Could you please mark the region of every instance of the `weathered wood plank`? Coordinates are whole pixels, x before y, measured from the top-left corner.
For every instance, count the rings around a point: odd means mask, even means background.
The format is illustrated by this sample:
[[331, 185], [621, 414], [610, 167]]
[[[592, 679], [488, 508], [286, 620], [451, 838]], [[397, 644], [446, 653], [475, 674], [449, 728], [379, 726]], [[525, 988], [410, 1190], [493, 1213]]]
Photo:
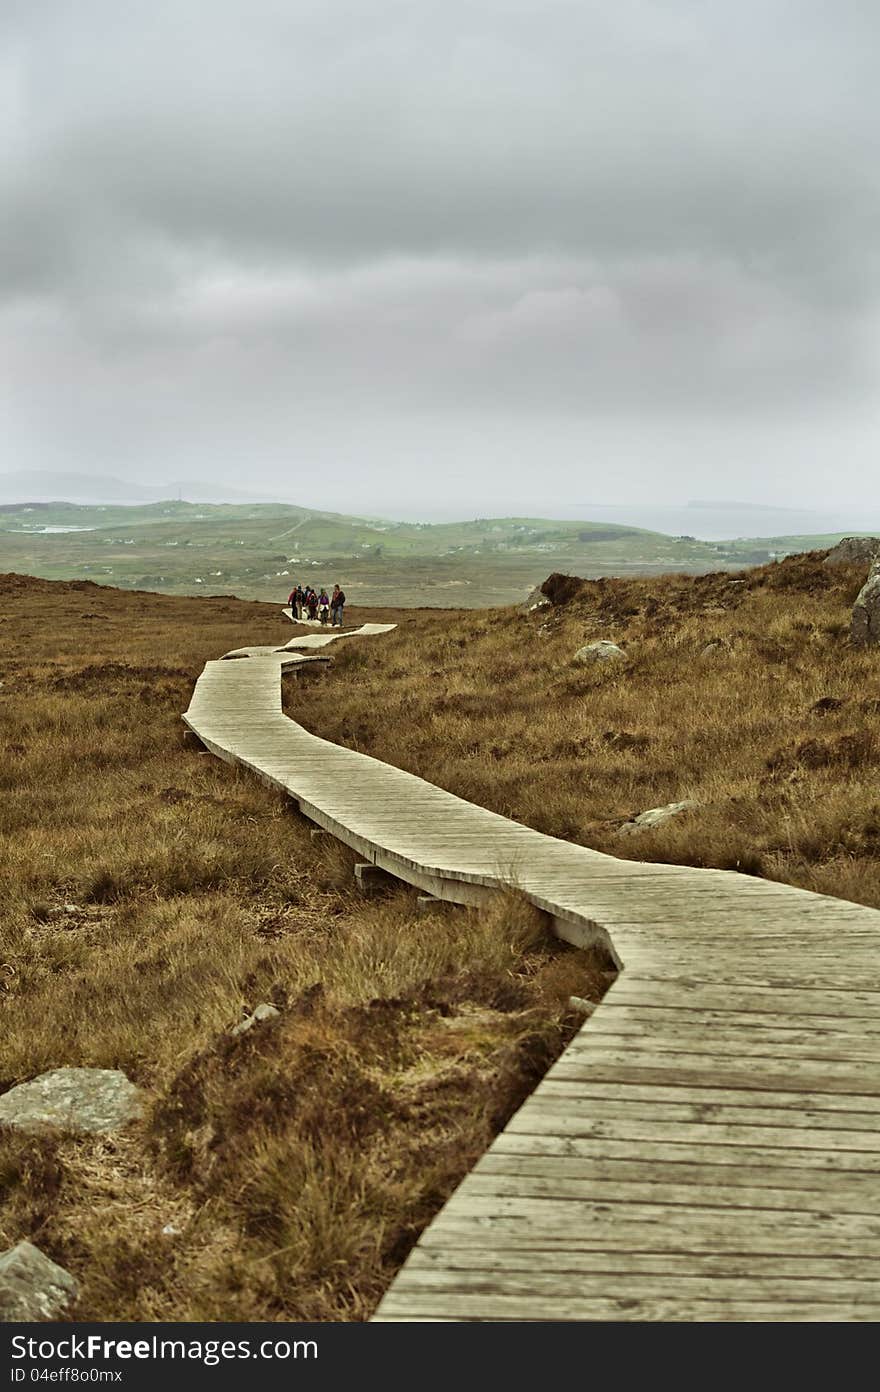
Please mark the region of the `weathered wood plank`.
[[809, 1166], [801, 1168], [786, 1165], [716, 1164], [710, 1159], [691, 1158], [691, 1151], [676, 1160], [671, 1152], [663, 1159], [650, 1159], [637, 1152], [636, 1157], [555, 1153], [547, 1150], [532, 1155], [524, 1145], [523, 1152], [493, 1147], [481, 1157], [474, 1169], [473, 1174], [553, 1176], [625, 1185], [629, 1183], [683, 1185], [712, 1185], [725, 1193], [734, 1188], [780, 1188], [787, 1193], [797, 1190], [809, 1190], [833, 1195], [829, 1202], [835, 1202], [843, 1195], [851, 1196], [860, 1203], [876, 1195], [877, 1178], [870, 1173]]
[[625, 1180], [618, 1176], [602, 1180], [591, 1175], [573, 1176], [560, 1175], [552, 1166], [547, 1166], [544, 1174], [504, 1174], [477, 1166], [468, 1179], [468, 1194], [472, 1197], [582, 1199], [604, 1204], [645, 1204], [688, 1209], [713, 1207], [759, 1211], [764, 1209], [791, 1212], [836, 1212], [872, 1216], [875, 1212], [874, 1195], [868, 1185], [855, 1192], [847, 1192], [845, 1188], [817, 1190], [735, 1186], [724, 1188], [706, 1174], [702, 1179], [681, 1183]]
[[848, 1152], [831, 1149], [799, 1148], [790, 1143], [783, 1147], [769, 1147], [757, 1143], [740, 1145], [698, 1142], [681, 1137], [676, 1140], [644, 1139], [635, 1146], [631, 1138], [583, 1136], [562, 1136], [543, 1129], [534, 1132], [507, 1128], [495, 1140], [489, 1153], [581, 1156], [589, 1158], [630, 1159], [637, 1157], [647, 1162], [659, 1161], [710, 1164], [725, 1168], [729, 1166], [763, 1166], [770, 1175], [776, 1168], [796, 1168], [833, 1173], [879, 1175], [880, 1166], [870, 1152]]
[[[566, 1302], [607, 1298], [663, 1299], [669, 1296], [669, 1281], [667, 1273], [647, 1274], [634, 1271], [628, 1262], [622, 1271], [535, 1271], [466, 1271], [412, 1266], [401, 1273], [396, 1282], [396, 1295], [457, 1292], [492, 1297], [500, 1295], [561, 1297]], [[731, 1300], [754, 1303], [774, 1302], [784, 1305], [803, 1302], [866, 1304], [880, 1307], [880, 1283], [877, 1279], [839, 1278], [831, 1284], [822, 1273], [812, 1278], [763, 1277], [744, 1271], [739, 1276], [685, 1274], [678, 1269], [674, 1285], [674, 1296], [681, 1301], [712, 1301]]]
[[[545, 1078], [533, 1101], [548, 1107], [552, 1104], [562, 1113], [577, 1113], [593, 1120], [647, 1118], [676, 1123], [725, 1123], [744, 1126], [772, 1126], [786, 1131], [841, 1132], [862, 1131], [867, 1133], [869, 1148], [880, 1148], [880, 1112], [857, 1113], [792, 1107], [778, 1108], [727, 1104], [723, 1101], [674, 1101], [591, 1095], [589, 1085], [552, 1078]], [[797, 1142], [797, 1135], [791, 1135], [792, 1144]]]
[[854, 1257], [804, 1256], [779, 1254], [667, 1252], [663, 1253], [596, 1251], [586, 1249], [534, 1248], [508, 1250], [491, 1247], [417, 1246], [410, 1255], [405, 1270], [445, 1273], [533, 1272], [537, 1273], [606, 1274], [612, 1277], [654, 1277], [668, 1280], [669, 1276], [742, 1278], [764, 1280], [785, 1278], [793, 1284], [813, 1280], [835, 1282], [839, 1281], [873, 1285], [878, 1278], [876, 1269], [865, 1274], [863, 1259]]
[[[880, 1117], [880, 1097], [825, 1093], [761, 1091], [758, 1097], [755, 1089], [727, 1089], [719, 1087], [680, 1084], [674, 1075], [667, 1084], [640, 1085], [619, 1080], [609, 1081], [595, 1080], [586, 1069], [583, 1077], [570, 1078], [561, 1076], [558, 1064], [541, 1080], [542, 1095], [577, 1096], [619, 1102], [672, 1103], [678, 1105], [705, 1103], [735, 1108], [760, 1109], [763, 1115], [773, 1112], [785, 1117], [785, 1124], [795, 1126], [802, 1124], [801, 1117], [829, 1115], [832, 1124], [841, 1124], [845, 1129], [861, 1124], [860, 1118], [868, 1117], [873, 1125]], [[836, 1123], [832, 1119], [840, 1113], [847, 1113], [847, 1120]]]
[[533, 1133], [537, 1127], [542, 1133], [563, 1136], [588, 1136], [625, 1140], [669, 1140], [678, 1144], [693, 1143], [780, 1147], [799, 1149], [835, 1149], [840, 1152], [862, 1152], [875, 1155], [880, 1165], [880, 1137], [876, 1132], [798, 1128], [794, 1134], [788, 1128], [756, 1124], [738, 1125], [723, 1120], [698, 1123], [661, 1119], [654, 1111], [605, 1117], [580, 1108], [567, 1107], [554, 1098], [545, 1099], [538, 1090], [510, 1121], [506, 1129], [511, 1135], [521, 1131]]
[[873, 1302], [820, 1303], [814, 1300], [698, 1300], [686, 1297], [678, 1298], [673, 1293], [655, 1298], [604, 1298], [600, 1295], [581, 1297], [577, 1294], [550, 1296], [543, 1303], [535, 1296], [461, 1294], [449, 1291], [433, 1299], [430, 1293], [423, 1291], [417, 1299], [393, 1291], [385, 1298], [375, 1319], [380, 1323], [396, 1314], [399, 1319], [411, 1320], [436, 1319], [431, 1306], [442, 1308], [445, 1318], [463, 1322], [484, 1321], [542, 1321], [547, 1319], [584, 1322], [635, 1320], [647, 1322], [875, 1322], [880, 1312], [880, 1304]]

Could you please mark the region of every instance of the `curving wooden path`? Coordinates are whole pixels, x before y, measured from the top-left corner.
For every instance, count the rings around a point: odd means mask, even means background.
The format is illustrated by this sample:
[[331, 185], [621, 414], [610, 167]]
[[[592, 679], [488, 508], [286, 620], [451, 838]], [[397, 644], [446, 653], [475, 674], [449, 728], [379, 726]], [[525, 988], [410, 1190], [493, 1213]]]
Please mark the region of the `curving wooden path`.
[[[734, 873], [623, 861], [535, 832], [369, 757], [311, 735], [281, 713], [280, 673], [349, 631], [294, 638], [284, 649], [251, 648], [207, 664], [183, 719], [210, 750], [291, 794], [310, 818], [390, 873], [444, 899], [473, 904], [501, 885], [514, 885], [552, 916], [557, 933], [576, 944], [604, 941], [623, 969], [594, 1014], [425, 1232], [385, 1296], [376, 1320], [878, 1320], [880, 1308], [880, 911]], [[382, 633], [394, 625], [365, 625], [357, 634]]]

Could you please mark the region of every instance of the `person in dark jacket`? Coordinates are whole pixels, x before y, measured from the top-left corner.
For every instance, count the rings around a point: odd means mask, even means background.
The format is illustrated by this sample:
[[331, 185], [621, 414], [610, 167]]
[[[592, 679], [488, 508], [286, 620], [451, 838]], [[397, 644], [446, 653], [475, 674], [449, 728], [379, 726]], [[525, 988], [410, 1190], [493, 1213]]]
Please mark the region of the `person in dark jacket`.
[[329, 606], [330, 602], [328, 594], [323, 586], [319, 596], [318, 602], [320, 613], [320, 620], [322, 625], [326, 625], [329, 615]]
[[343, 613], [346, 597], [337, 583], [334, 587], [332, 596], [330, 600], [331, 620], [331, 626], [343, 626]]

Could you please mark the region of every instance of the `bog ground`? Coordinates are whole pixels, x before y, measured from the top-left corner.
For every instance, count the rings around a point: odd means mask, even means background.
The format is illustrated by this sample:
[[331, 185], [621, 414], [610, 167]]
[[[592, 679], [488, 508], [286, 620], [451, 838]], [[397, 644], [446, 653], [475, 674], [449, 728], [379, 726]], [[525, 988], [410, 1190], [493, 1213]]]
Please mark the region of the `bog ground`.
[[[183, 746], [180, 717], [205, 658], [243, 644], [287, 638], [291, 630], [274, 607], [227, 600], [182, 600], [5, 576], [2, 582], [0, 715], [5, 753], [0, 811], [2, 917], [0, 1087], [62, 1064], [121, 1067], [152, 1099], [146, 1123], [101, 1140], [0, 1131], [0, 1247], [28, 1237], [83, 1284], [78, 1316], [99, 1319], [362, 1318], [369, 1314], [420, 1230], [574, 1031], [568, 996], [597, 996], [606, 984], [586, 958], [546, 936], [538, 915], [504, 897], [481, 916], [457, 911], [420, 919], [407, 891], [367, 904], [353, 891], [350, 856], [311, 841], [308, 827], [261, 784]], [[282, 1008], [277, 1025], [233, 1039], [231, 1028], [261, 1001]]]
[[[83, 1281], [82, 1318], [364, 1318], [420, 1231], [573, 1031], [568, 996], [598, 996], [607, 981], [584, 956], [545, 938], [538, 917], [513, 896], [480, 916], [454, 909], [421, 919], [407, 891], [370, 904], [354, 897], [347, 855], [312, 838], [292, 811], [255, 781], [183, 746], [179, 717], [204, 660], [234, 647], [286, 638], [291, 632], [273, 607], [228, 599], [186, 600], [6, 577], [2, 583], [0, 708], [8, 757], [2, 772], [3, 1034], [0, 1069], [3, 1087], [64, 1062], [123, 1067], [151, 1096], [148, 1120], [111, 1140], [0, 1137], [3, 1247], [28, 1236]], [[625, 856], [737, 868], [877, 905], [877, 654], [849, 648], [848, 611], [863, 574], [824, 568], [818, 555], [734, 576], [560, 584], [550, 610], [394, 614], [401, 627], [379, 644], [340, 644], [329, 669], [310, 669], [288, 687], [292, 713], [311, 729], [379, 756], [537, 828]], [[600, 636], [621, 643], [629, 661], [617, 669], [587, 669], [572, 659], [581, 644]], [[634, 813], [686, 798], [698, 805], [656, 830], [617, 835]], [[232, 1039], [230, 1028], [261, 1000], [282, 1009], [276, 1025]], [[388, 612], [357, 610], [346, 619], [387, 619]]]

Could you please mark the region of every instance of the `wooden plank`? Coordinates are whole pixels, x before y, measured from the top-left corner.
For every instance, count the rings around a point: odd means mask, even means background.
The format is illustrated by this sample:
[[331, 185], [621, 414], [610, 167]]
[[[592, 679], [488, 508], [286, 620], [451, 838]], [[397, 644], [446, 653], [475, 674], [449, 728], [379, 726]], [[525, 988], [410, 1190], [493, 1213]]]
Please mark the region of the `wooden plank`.
[[552, 1247], [545, 1249], [497, 1249], [490, 1246], [479, 1247], [414, 1247], [404, 1271], [492, 1273], [499, 1272], [529, 1273], [605, 1274], [613, 1276], [659, 1277], [667, 1281], [671, 1276], [740, 1278], [764, 1280], [785, 1278], [794, 1284], [818, 1280], [833, 1282], [836, 1291], [838, 1281], [873, 1285], [878, 1279], [878, 1268], [867, 1269], [861, 1257], [798, 1256], [781, 1254], [666, 1252], [662, 1253], [598, 1251]]
[[643, 1139], [635, 1146], [632, 1138], [558, 1135], [544, 1129], [534, 1132], [523, 1129], [514, 1131], [508, 1126], [493, 1142], [490, 1153], [581, 1156], [612, 1159], [632, 1159], [637, 1157], [646, 1162], [660, 1161], [711, 1164], [721, 1167], [738, 1166], [800, 1168], [833, 1173], [879, 1175], [880, 1168], [869, 1152], [845, 1152], [829, 1149], [766, 1146], [758, 1143], [741, 1145], [697, 1142], [680, 1136], [677, 1140]]
[[[593, 1120], [648, 1118], [677, 1123], [726, 1123], [747, 1126], [771, 1126], [796, 1132], [803, 1130], [841, 1132], [864, 1131], [872, 1146], [880, 1147], [880, 1113], [862, 1113], [808, 1108], [730, 1105], [722, 1101], [673, 1101], [615, 1096], [592, 1096], [587, 1084], [545, 1078], [532, 1100], [548, 1107], [553, 1106], [563, 1113], [584, 1115]], [[798, 1135], [791, 1135], [792, 1142], [796, 1143]]]
[[699, 1029], [711, 1037], [716, 1037], [719, 1030], [747, 1029], [753, 1037], [763, 1037], [757, 1032], [768, 1029], [782, 1031], [794, 1030], [829, 1037], [852, 1035], [869, 1039], [880, 1039], [880, 1015], [833, 1015], [796, 1009], [793, 1004], [773, 1011], [741, 1009], [729, 1004], [726, 1009], [704, 1009], [680, 997], [676, 1006], [637, 1000], [633, 1001], [613, 992], [603, 998], [602, 1021], [629, 1028], [635, 1024], [641, 1032], [650, 1033], [670, 1027]]
[[[813, 1301], [725, 1300], [718, 1301], [677, 1298], [674, 1293], [652, 1299], [609, 1298], [572, 1295], [549, 1298], [545, 1310], [539, 1309], [534, 1297], [498, 1294], [490, 1296], [445, 1292], [436, 1301], [445, 1318], [463, 1322], [512, 1320], [517, 1322], [551, 1320], [590, 1322], [625, 1320], [652, 1322], [839, 1322], [875, 1321], [880, 1313], [880, 1305], [875, 1303], [843, 1302], [831, 1304]], [[394, 1314], [409, 1321], [435, 1317], [430, 1293], [424, 1292], [416, 1299], [396, 1295], [393, 1289], [383, 1301], [376, 1319], [381, 1321]]]
[[681, 1144], [692, 1142], [700, 1144], [758, 1145], [796, 1149], [835, 1149], [840, 1152], [863, 1152], [876, 1155], [880, 1165], [880, 1138], [876, 1132], [809, 1129], [805, 1127], [793, 1132], [785, 1127], [731, 1124], [725, 1121], [694, 1123], [660, 1119], [654, 1112], [605, 1118], [584, 1110], [565, 1107], [554, 1098], [545, 1099], [538, 1090], [511, 1120], [506, 1129], [512, 1134], [519, 1131], [534, 1132], [536, 1127], [545, 1133], [561, 1136], [591, 1136], [625, 1140], [669, 1140]]
[[828, 1188], [820, 1190], [735, 1186], [724, 1188], [707, 1175], [703, 1179], [680, 1183], [624, 1180], [617, 1176], [603, 1180], [588, 1174], [583, 1176], [560, 1175], [552, 1166], [546, 1166], [544, 1174], [502, 1174], [493, 1169], [476, 1168], [468, 1178], [468, 1197], [582, 1199], [605, 1204], [635, 1205], [641, 1203], [681, 1209], [718, 1207], [727, 1209], [772, 1210], [791, 1212], [840, 1213], [874, 1215], [876, 1195], [868, 1185], [852, 1192]]
[[862, 1019], [880, 1020], [880, 991], [865, 991], [858, 987], [858, 976], [852, 976], [849, 990], [786, 986], [768, 981], [736, 984], [721, 980], [717, 984], [693, 980], [686, 975], [677, 980], [642, 977], [643, 968], [635, 966], [623, 972], [614, 984], [614, 995], [607, 1004], [667, 1005], [671, 1009], [737, 1009], [754, 1013], [760, 1009], [772, 1012], [784, 1009], [805, 1015], [847, 1015]]
[[[395, 1294], [401, 1298], [406, 1293], [468, 1293], [480, 1296], [514, 1295], [524, 1297], [560, 1297], [566, 1301], [602, 1298], [631, 1298], [654, 1300], [668, 1297], [670, 1290], [669, 1272], [650, 1273], [634, 1272], [628, 1261], [622, 1271], [567, 1271], [506, 1270], [502, 1277], [494, 1271], [409, 1267], [397, 1278]], [[710, 1301], [735, 1300], [740, 1302], [789, 1304], [800, 1303], [866, 1304], [880, 1308], [880, 1284], [876, 1277], [839, 1278], [832, 1283], [826, 1280], [823, 1273], [811, 1278], [761, 1277], [744, 1270], [740, 1275], [692, 1274], [677, 1270], [674, 1285], [674, 1296], [681, 1301]]]
[[652, 1047], [644, 1049], [600, 1044], [597, 1039], [587, 1054], [584, 1050], [575, 1057], [566, 1053], [554, 1066], [554, 1076], [602, 1076], [601, 1069], [624, 1068], [620, 1078], [635, 1081], [637, 1069], [642, 1081], [653, 1080], [666, 1083], [673, 1072], [681, 1080], [700, 1084], [716, 1078], [724, 1085], [739, 1088], [766, 1086], [770, 1090], [851, 1093], [880, 1095], [880, 1078], [876, 1071], [848, 1061], [761, 1056], [727, 1062], [722, 1055]]
[[588, 1177], [602, 1183], [626, 1184], [636, 1183], [681, 1185], [691, 1183], [701, 1185], [710, 1184], [725, 1192], [735, 1188], [781, 1188], [786, 1191], [809, 1190], [832, 1195], [832, 1202], [847, 1194], [861, 1201], [876, 1197], [877, 1179], [873, 1174], [812, 1166], [801, 1168], [788, 1165], [785, 1153], [778, 1163], [761, 1165], [745, 1163], [716, 1164], [709, 1158], [691, 1159], [689, 1150], [677, 1161], [669, 1151], [664, 1159], [647, 1159], [638, 1149], [629, 1157], [607, 1155], [601, 1152], [593, 1156], [546, 1152], [533, 1154], [492, 1147], [480, 1159], [471, 1174], [528, 1175], [583, 1179]]
[[464, 1202], [458, 1194], [444, 1210], [442, 1226], [436, 1222], [425, 1230], [420, 1241], [425, 1246], [483, 1247], [488, 1244], [499, 1249], [561, 1248], [617, 1251], [767, 1253], [798, 1255], [860, 1256], [866, 1269], [875, 1269], [880, 1252], [880, 1236], [863, 1215], [836, 1214], [832, 1216], [694, 1208], [678, 1215], [665, 1206], [608, 1206], [560, 1200], [496, 1200], [489, 1214], [484, 1204]]
[[769, 1058], [786, 1064], [790, 1060], [801, 1060], [880, 1064], [880, 1038], [847, 1034], [829, 1035], [814, 1031], [759, 1029], [705, 1029], [687, 1024], [668, 1024], [662, 1029], [651, 1030], [639, 1022], [620, 1021], [598, 1010], [568, 1048], [574, 1058], [588, 1058], [594, 1047], [660, 1051], [702, 1052], [709, 1047], [714, 1054], [736, 1053], [740, 1059]]
[[[722, 1104], [728, 1107], [761, 1108], [763, 1113], [774, 1110], [785, 1115], [787, 1125], [798, 1126], [800, 1115], [825, 1113], [833, 1115], [843, 1112], [848, 1114], [846, 1121], [840, 1123], [846, 1129], [860, 1124], [858, 1119], [865, 1116], [875, 1119], [880, 1117], [880, 1097], [826, 1093], [784, 1092], [761, 1091], [758, 1097], [755, 1089], [725, 1089], [720, 1087], [679, 1085], [674, 1074], [666, 1084], [642, 1085], [617, 1080], [611, 1081], [595, 1080], [587, 1070], [581, 1070], [588, 1076], [572, 1078], [560, 1076], [559, 1066], [554, 1066], [541, 1082], [540, 1088], [542, 1095], [579, 1096], [619, 1102], [632, 1101], [681, 1104], [694, 1103]], [[561, 1062], [566, 1062], [568, 1056], [563, 1054]]]

